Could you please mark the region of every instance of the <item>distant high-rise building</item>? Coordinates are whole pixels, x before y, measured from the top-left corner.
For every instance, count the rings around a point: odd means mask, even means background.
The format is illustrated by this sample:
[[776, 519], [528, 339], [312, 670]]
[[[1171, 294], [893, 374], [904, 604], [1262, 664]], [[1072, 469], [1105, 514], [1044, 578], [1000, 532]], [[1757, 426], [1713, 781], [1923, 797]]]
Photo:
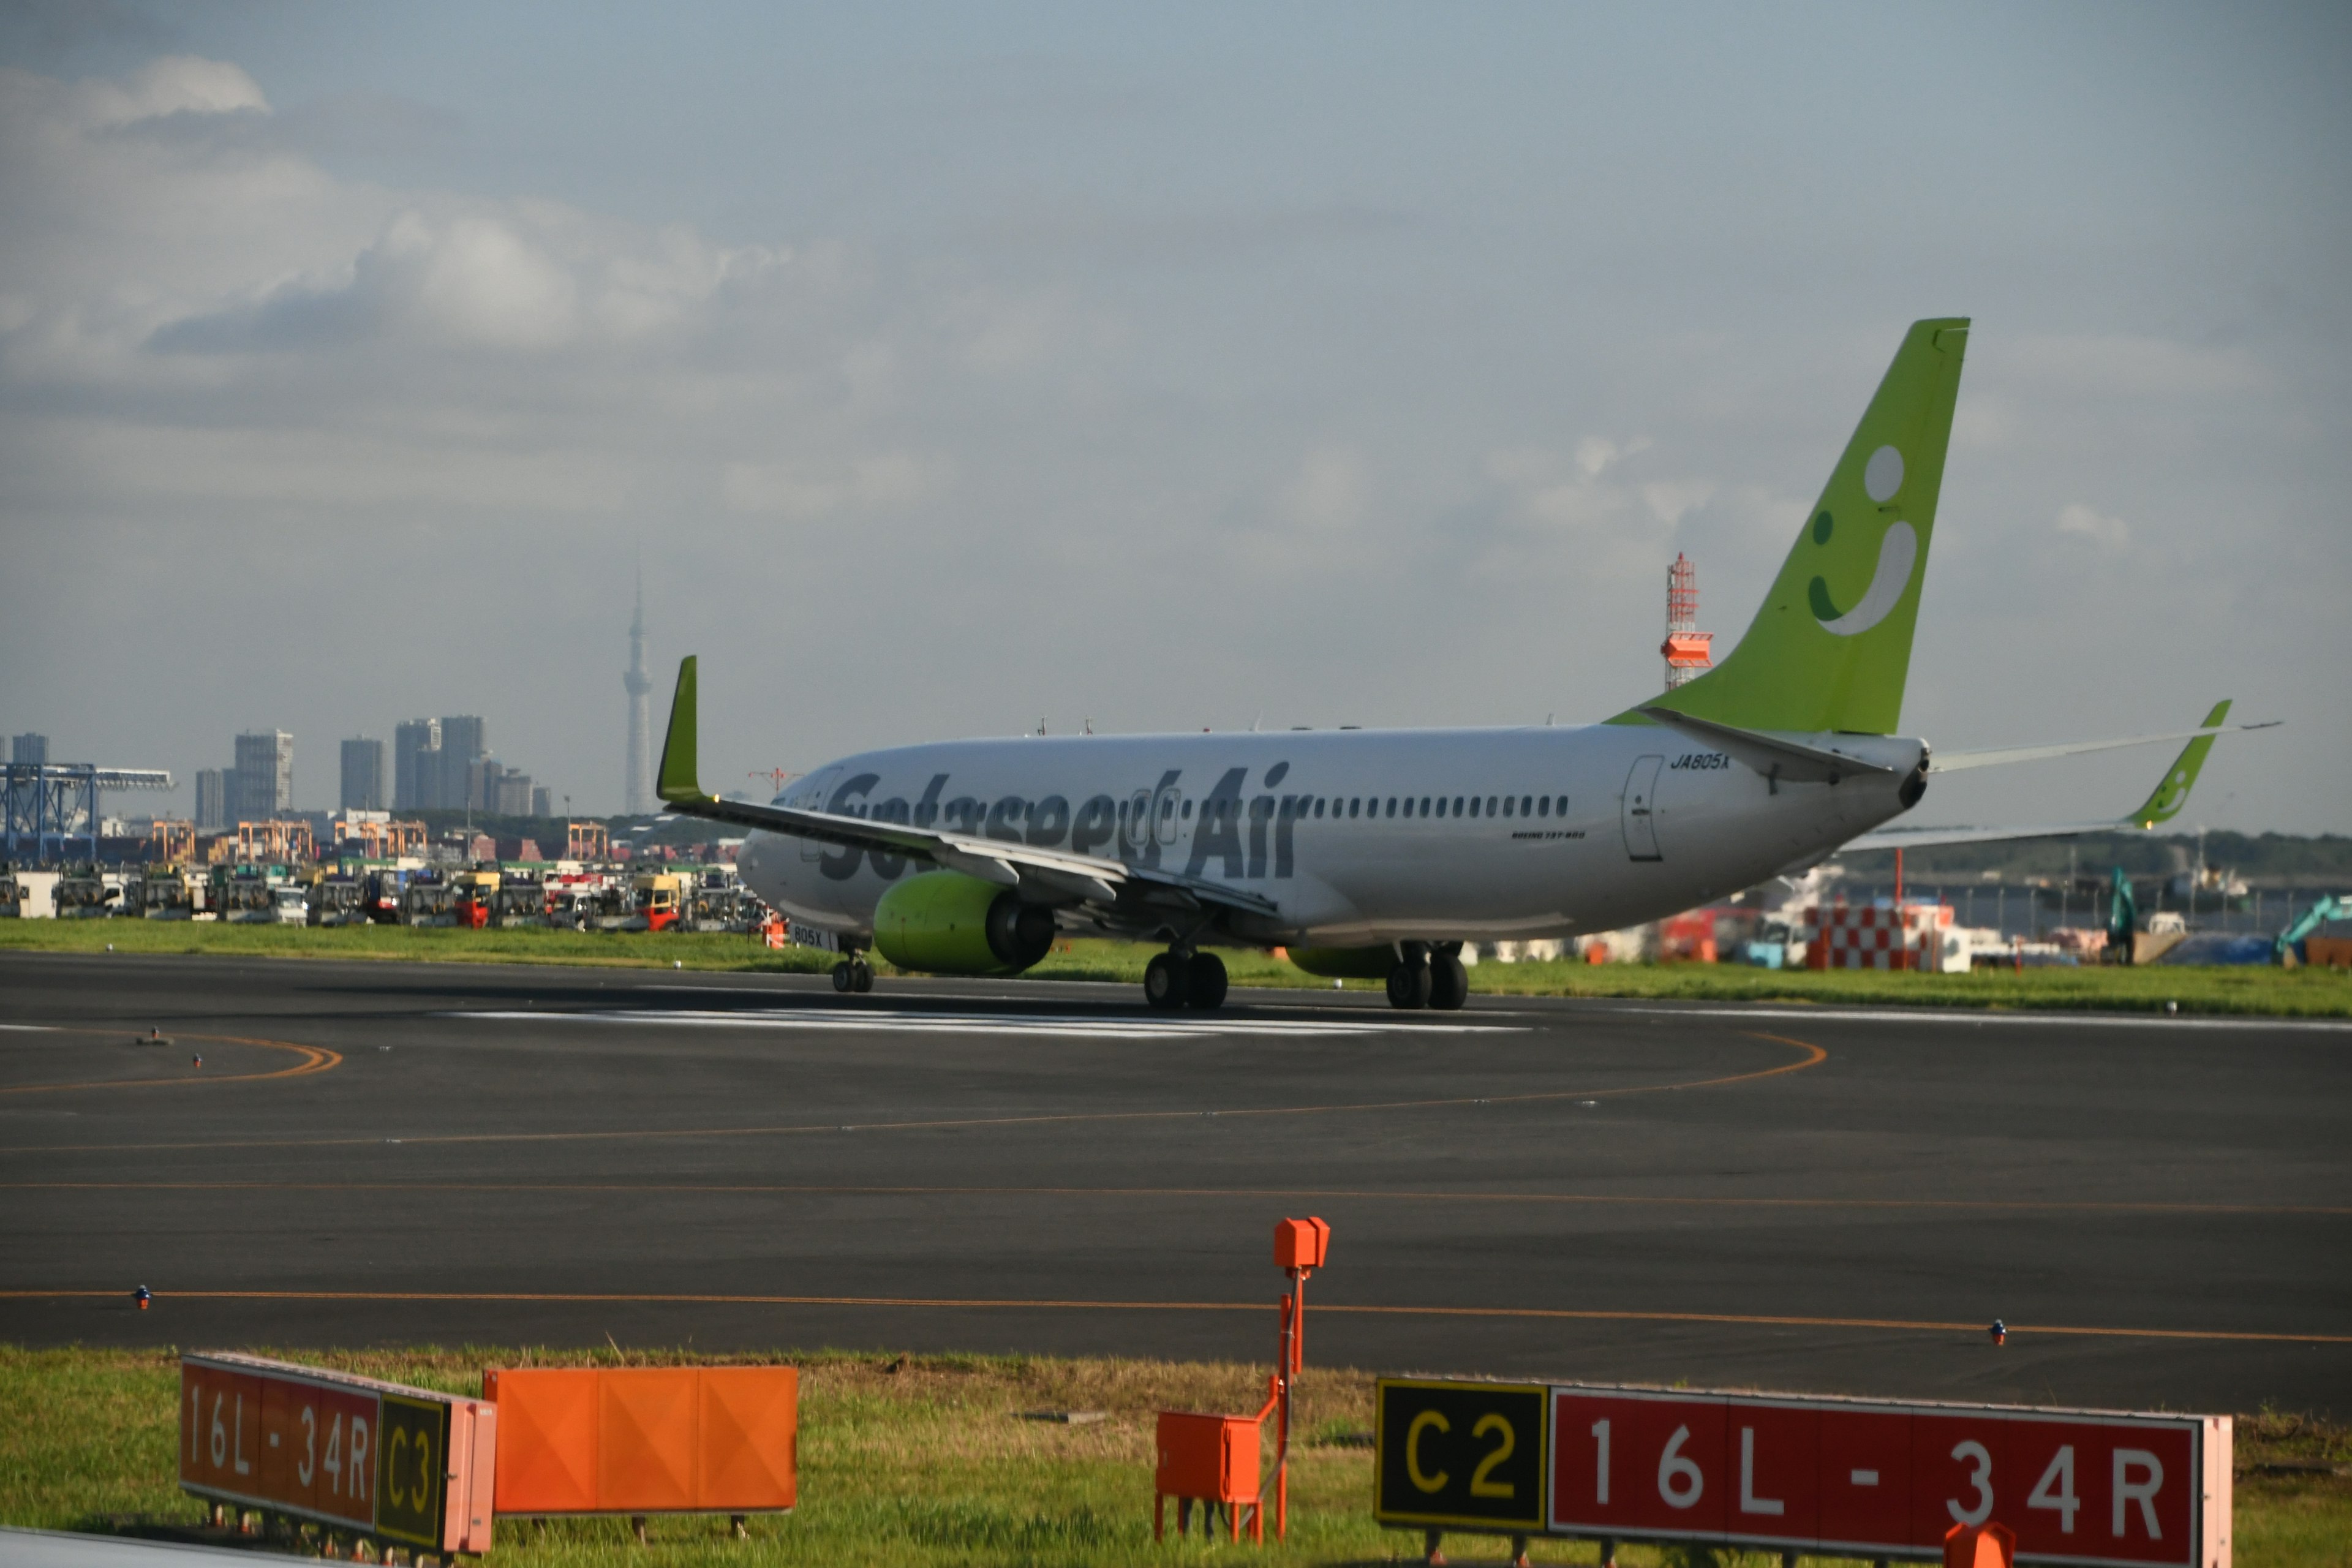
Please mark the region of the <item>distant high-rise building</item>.
[[230, 822], [278, 819], [292, 809], [292, 735], [282, 731], [240, 733], [235, 741], [235, 779], [227, 813]]
[[438, 720], [418, 719], [400, 722], [395, 728], [394, 747], [394, 767], [393, 809], [404, 811], [428, 809], [439, 806], [441, 729]]
[[639, 569], [635, 609], [630, 630], [631, 663], [623, 679], [629, 697], [629, 711], [625, 786], [625, 810], [631, 814], [651, 814], [656, 809], [653, 788], [650, 733], [651, 728], [649, 696], [653, 683], [645, 667], [645, 637], [642, 597], [642, 573]]
[[480, 784], [483, 763], [488, 754], [485, 721], [480, 717], [469, 715], [444, 716], [439, 720], [441, 776], [437, 805], [445, 809], [488, 810]]
[[227, 775], [221, 769], [204, 769], [195, 773], [194, 828], [201, 833], [223, 832], [230, 824], [227, 814], [226, 783]]
[[536, 817], [547, 817], [552, 816], [551, 790], [546, 786], [534, 785], [530, 792], [530, 815]]
[[12, 740], [11, 762], [19, 764], [46, 765], [48, 759], [48, 738], [43, 734], [26, 731], [15, 735]]
[[502, 816], [524, 816], [531, 814], [532, 782], [530, 775], [514, 767], [499, 768], [492, 764], [495, 774], [495, 784], [488, 786], [494, 795], [494, 804], [488, 808]]
[[381, 810], [386, 807], [386, 748], [383, 741], [357, 736], [341, 742], [340, 805], [342, 809]]

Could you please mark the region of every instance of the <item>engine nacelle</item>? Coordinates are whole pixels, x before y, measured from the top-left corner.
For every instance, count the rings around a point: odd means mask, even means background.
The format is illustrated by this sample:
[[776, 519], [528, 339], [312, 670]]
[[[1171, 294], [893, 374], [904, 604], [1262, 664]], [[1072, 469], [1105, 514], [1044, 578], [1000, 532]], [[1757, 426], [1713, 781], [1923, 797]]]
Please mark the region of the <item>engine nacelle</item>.
[[875, 948], [898, 968], [927, 973], [978, 975], [1015, 973], [1033, 966], [1050, 952], [1056, 929], [1050, 909], [1023, 902], [1013, 891], [959, 872], [931, 871], [896, 882], [882, 897], [875, 912]]

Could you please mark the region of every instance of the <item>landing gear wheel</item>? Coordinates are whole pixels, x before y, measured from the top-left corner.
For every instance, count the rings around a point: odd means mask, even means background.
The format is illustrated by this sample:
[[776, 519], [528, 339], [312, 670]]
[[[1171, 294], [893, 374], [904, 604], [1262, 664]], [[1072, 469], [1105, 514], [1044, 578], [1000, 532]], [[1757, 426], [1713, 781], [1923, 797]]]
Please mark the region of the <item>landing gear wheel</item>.
[[1462, 1008], [1466, 999], [1468, 984], [1465, 967], [1457, 954], [1441, 952], [1432, 954], [1428, 966], [1430, 980], [1428, 1005], [1433, 1009], [1453, 1010]]
[[1198, 952], [1192, 957], [1189, 966], [1187, 1005], [1195, 1009], [1213, 1010], [1222, 1006], [1226, 997], [1228, 987], [1228, 975], [1222, 960], [1214, 953]]
[[1144, 987], [1147, 1003], [1155, 1009], [1174, 1010], [1185, 1005], [1191, 986], [1191, 963], [1171, 952], [1153, 956], [1148, 964], [1144, 980]]
[[852, 961], [850, 966], [852, 972], [850, 990], [858, 994], [871, 993], [874, 983], [874, 972], [866, 963], [860, 959]]
[[1401, 960], [1391, 966], [1387, 978], [1387, 994], [1392, 1007], [1409, 1010], [1422, 1009], [1430, 1004], [1433, 987], [1431, 969], [1427, 962]]
[[847, 994], [856, 988], [856, 979], [851, 964], [845, 961], [836, 963], [831, 973], [833, 986], [837, 993]]

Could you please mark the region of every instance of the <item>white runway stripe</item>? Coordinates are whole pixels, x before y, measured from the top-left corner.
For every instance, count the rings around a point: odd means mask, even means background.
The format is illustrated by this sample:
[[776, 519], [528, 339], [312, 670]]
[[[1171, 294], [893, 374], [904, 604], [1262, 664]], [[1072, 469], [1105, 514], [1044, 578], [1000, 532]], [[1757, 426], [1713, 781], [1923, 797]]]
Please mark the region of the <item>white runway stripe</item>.
[[2260, 1030], [2352, 1031], [2352, 1019], [2296, 1017], [2262, 1015], [2185, 1016], [1992, 1010], [1933, 1010], [1922, 1008], [1807, 1008], [1762, 1004], [1749, 1006], [1604, 1006], [1594, 1011], [1677, 1017], [1796, 1021], [1955, 1024], [2000, 1026]]
[[1314, 1037], [1376, 1035], [1402, 1029], [1445, 1034], [1527, 1032], [1515, 1027], [1415, 1019], [1409, 1023], [1379, 1016], [1357, 1020], [1256, 1020], [1235, 1016], [1101, 1017], [1062, 1015], [1003, 1015], [845, 1009], [775, 1010], [614, 1009], [587, 1012], [525, 1011], [465, 1011], [441, 1015], [472, 1021], [592, 1022], [692, 1026], [1095, 1038], [1175, 1038], [1254, 1034]]

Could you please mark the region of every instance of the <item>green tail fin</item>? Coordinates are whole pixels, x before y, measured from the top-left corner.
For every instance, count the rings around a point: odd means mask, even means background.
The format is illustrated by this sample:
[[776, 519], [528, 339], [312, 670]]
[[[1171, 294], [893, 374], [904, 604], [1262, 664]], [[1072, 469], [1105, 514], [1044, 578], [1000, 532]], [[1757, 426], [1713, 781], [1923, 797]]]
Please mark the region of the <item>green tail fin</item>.
[[706, 799], [698, 785], [697, 750], [697, 657], [688, 655], [681, 660], [664, 748], [656, 775], [656, 793], [661, 799], [676, 805]]
[[[2128, 820], [2145, 829], [2173, 819], [2183, 808], [2214, 741], [2214, 736], [2202, 735], [2190, 739], [2146, 802], [2130, 815]], [[2222, 724], [2231, 707], [2231, 700], [2223, 700], [2213, 708], [2200, 727], [2211, 730]]]
[[[1755, 619], [1719, 666], [1651, 701], [1696, 717], [1758, 730], [1893, 733], [1897, 726], [1967, 338], [1969, 321], [1958, 317], [1914, 322]], [[1644, 723], [1636, 708], [1612, 721]]]

